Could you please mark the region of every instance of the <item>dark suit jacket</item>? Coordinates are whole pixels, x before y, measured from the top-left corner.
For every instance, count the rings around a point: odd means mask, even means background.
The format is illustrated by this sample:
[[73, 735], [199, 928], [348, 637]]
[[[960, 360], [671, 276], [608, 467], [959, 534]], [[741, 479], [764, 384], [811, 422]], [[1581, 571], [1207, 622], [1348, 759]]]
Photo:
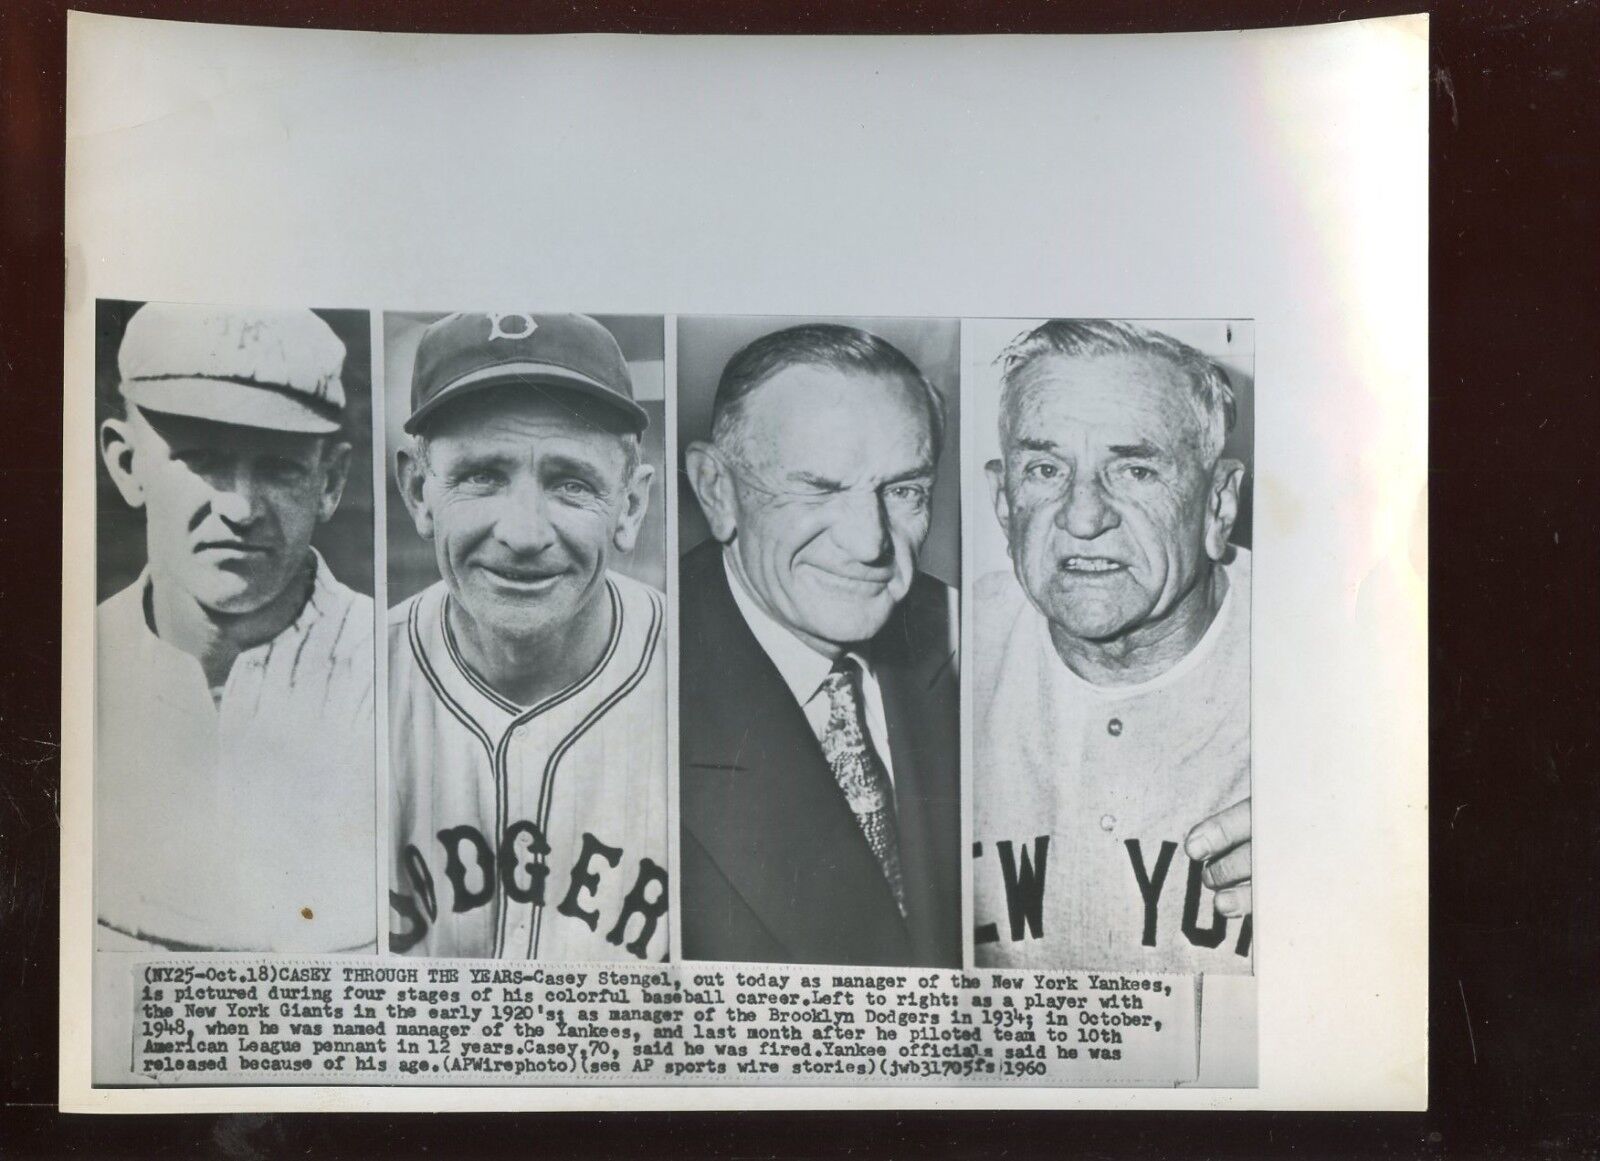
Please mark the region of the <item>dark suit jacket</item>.
[[960, 967], [961, 958], [958, 697], [945, 585], [922, 575], [870, 647], [871, 661], [880, 686], [890, 740], [907, 915], [904, 919], [800, 707], [745, 623], [728, 586], [719, 544], [711, 540], [685, 555], [680, 569], [681, 922], [683, 955], [690, 959], [860, 965]]

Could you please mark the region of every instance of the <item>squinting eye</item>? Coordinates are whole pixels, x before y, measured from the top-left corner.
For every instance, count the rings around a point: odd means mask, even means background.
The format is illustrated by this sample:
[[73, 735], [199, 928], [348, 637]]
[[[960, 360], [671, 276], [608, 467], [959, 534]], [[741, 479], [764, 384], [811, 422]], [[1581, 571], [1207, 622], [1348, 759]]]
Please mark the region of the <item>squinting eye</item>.
[[1039, 461], [1028, 465], [1024, 473], [1027, 478], [1042, 480], [1053, 480], [1059, 477], [1061, 470], [1058, 465], [1049, 462]]
[[304, 466], [297, 461], [287, 460], [275, 460], [266, 465], [266, 471], [274, 478], [286, 481], [297, 481], [306, 474]]
[[928, 498], [928, 491], [923, 485], [894, 485], [887, 490], [887, 498], [897, 503], [919, 506], [926, 503]]
[[1157, 473], [1151, 468], [1141, 465], [1128, 465], [1124, 471], [1129, 477], [1138, 482], [1144, 482], [1156, 478]]
[[498, 484], [500, 479], [498, 473], [485, 469], [471, 472], [462, 477], [460, 482], [467, 486], [477, 488], [491, 488]]

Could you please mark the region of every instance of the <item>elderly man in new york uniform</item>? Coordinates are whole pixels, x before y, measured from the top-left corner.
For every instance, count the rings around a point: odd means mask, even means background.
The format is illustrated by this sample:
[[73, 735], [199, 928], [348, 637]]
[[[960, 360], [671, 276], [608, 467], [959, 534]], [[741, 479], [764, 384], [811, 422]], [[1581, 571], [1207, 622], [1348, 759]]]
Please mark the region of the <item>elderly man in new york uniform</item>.
[[601, 324], [582, 315], [478, 314], [449, 315], [427, 327], [416, 350], [408, 445], [397, 453], [398, 484], [418, 534], [432, 543], [441, 581], [391, 610], [389, 633], [392, 808], [391, 951], [417, 954], [555, 960], [663, 960], [668, 949], [664, 600], [660, 592], [611, 570], [612, 562], [633, 549], [648, 508], [653, 469], [640, 462], [639, 436], [647, 424], [618, 343]]
[[144, 513], [147, 567], [134, 583], [102, 604], [97, 615], [96, 900], [99, 949], [333, 951], [371, 948], [375, 942], [374, 849], [373, 605], [337, 580], [311, 544], [312, 533], [339, 505], [352, 449], [344, 437], [343, 343], [323, 320], [308, 310], [255, 311], [147, 303], [131, 317], [117, 353], [124, 414], [105, 420], [99, 433], [103, 459], [123, 499]]
[[929, 530], [931, 492], [943, 434], [943, 399], [907, 356], [879, 337], [850, 327], [814, 323], [758, 338], [728, 361], [716, 390], [710, 439], [688, 447], [686, 471], [714, 536], [682, 560], [681, 783], [683, 951], [686, 958], [791, 963], [960, 966], [958, 727], [952, 603], [947, 588], [916, 570], [917, 555]]
[[987, 465], [995, 511], [1006, 533], [1013, 569], [979, 580], [974, 606], [976, 962], [987, 965], [1242, 973], [1250, 971], [1249, 864], [1250, 726], [1249, 671], [1250, 554], [1230, 543], [1244, 466], [1221, 454], [1234, 417], [1233, 391], [1223, 369], [1198, 351], [1163, 334], [1120, 321], [1051, 320], [1017, 339], [1005, 354], [1000, 415], [1001, 458]]

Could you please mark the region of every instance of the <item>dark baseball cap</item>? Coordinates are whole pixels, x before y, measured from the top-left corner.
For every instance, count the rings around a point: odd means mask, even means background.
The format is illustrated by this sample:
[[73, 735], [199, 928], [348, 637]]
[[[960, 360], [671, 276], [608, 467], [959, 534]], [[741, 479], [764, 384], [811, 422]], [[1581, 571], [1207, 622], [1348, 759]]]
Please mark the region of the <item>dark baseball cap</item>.
[[639, 433], [648, 426], [648, 415], [635, 401], [627, 362], [612, 333], [593, 319], [580, 314], [455, 313], [430, 324], [423, 333], [417, 349], [412, 380], [412, 409], [403, 429], [416, 434], [428, 416], [450, 402], [489, 387], [514, 384], [574, 391], [611, 407]]

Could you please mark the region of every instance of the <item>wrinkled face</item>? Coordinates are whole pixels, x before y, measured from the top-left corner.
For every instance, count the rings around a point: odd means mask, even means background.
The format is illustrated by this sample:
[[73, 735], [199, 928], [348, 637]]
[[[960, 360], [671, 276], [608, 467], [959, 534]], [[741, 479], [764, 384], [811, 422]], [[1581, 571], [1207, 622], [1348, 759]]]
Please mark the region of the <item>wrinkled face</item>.
[[236, 426], [130, 408], [129, 418], [119, 424], [130, 452], [124, 496], [145, 509], [148, 562], [158, 583], [173, 584], [214, 614], [241, 615], [255, 612], [304, 579], [313, 530], [335, 512], [343, 486], [347, 448], [327, 444], [323, 437]]
[[1012, 414], [1002, 418], [1002, 460], [989, 466], [996, 510], [1007, 537], [1016, 574], [1034, 604], [1058, 630], [1087, 641], [1115, 641], [1158, 621], [1192, 588], [1206, 561], [1220, 557], [1228, 533], [1211, 505], [1213, 466], [1205, 461], [1203, 416], [1180, 372], [1166, 362], [1137, 354], [1088, 358], [1046, 356], [1027, 366], [1015, 381]]
[[813, 646], [826, 648], [865, 640], [878, 633], [913, 581], [918, 553], [929, 529], [931, 493], [935, 466], [931, 425], [919, 388], [899, 379], [813, 366], [786, 367], [745, 398], [734, 476], [735, 551], [742, 574], [767, 612]]
[[583, 409], [539, 392], [490, 390], [441, 411], [429, 430], [426, 461], [421, 467], [419, 496], [408, 499], [419, 533], [433, 541], [438, 569], [461, 609], [480, 631], [504, 641], [538, 640], [558, 631], [604, 594], [604, 579], [612, 553], [631, 551], [647, 498], [649, 468], [643, 468], [644, 492], [630, 486], [623, 438]]

